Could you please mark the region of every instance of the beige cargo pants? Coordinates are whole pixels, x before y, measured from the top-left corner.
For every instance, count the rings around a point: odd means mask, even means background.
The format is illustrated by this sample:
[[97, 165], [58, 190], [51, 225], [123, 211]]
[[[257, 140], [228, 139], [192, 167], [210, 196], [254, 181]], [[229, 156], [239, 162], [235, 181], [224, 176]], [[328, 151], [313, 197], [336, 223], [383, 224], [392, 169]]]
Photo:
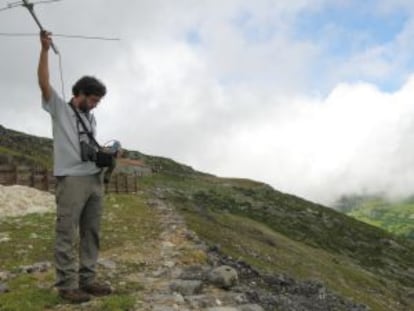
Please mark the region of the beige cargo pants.
[[[103, 189], [102, 178], [101, 174], [85, 176], [66, 176], [57, 178], [56, 195], [57, 208], [55, 249], [54, 250], [56, 274], [56, 282], [55, 286], [60, 289], [74, 289], [80, 286], [88, 284], [94, 281], [96, 273], [96, 264], [98, 257], [100, 240], [99, 235], [102, 212]], [[79, 253], [76, 252], [75, 247], [78, 242], [79, 237]], [[79, 266], [77, 263], [77, 254], [79, 257]]]

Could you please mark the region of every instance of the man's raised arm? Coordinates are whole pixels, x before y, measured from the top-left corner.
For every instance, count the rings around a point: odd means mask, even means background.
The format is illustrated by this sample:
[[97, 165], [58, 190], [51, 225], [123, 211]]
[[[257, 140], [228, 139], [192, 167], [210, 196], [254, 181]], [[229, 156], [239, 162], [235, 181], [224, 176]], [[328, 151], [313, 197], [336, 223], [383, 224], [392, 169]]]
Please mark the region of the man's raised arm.
[[47, 103], [51, 97], [52, 92], [49, 80], [49, 70], [48, 53], [50, 48], [51, 42], [50, 33], [45, 31], [41, 31], [40, 36], [41, 45], [41, 49], [38, 67], [38, 81], [41, 92], [43, 97]]

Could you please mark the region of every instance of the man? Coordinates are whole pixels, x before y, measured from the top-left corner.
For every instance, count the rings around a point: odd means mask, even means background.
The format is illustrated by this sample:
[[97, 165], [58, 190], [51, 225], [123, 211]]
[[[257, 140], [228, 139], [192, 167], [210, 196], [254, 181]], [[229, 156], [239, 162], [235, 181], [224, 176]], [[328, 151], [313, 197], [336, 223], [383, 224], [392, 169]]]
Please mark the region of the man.
[[[90, 111], [96, 107], [106, 92], [105, 86], [98, 80], [92, 77], [84, 77], [77, 81], [72, 89], [73, 94], [70, 103], [65, 102], [50, 85], [49, 76], [48, 54], [51, 44], [50, 32], [42, 31], [40, 35], [41, 49], [38, 70], [38, 80], [42, 95], [42, 106], [51, 116], [53, 129], [54, 147], [54, 174], [57, 178], [56, 195], [57, 210], [55, 251], [56, 284], [60, 297], [73, 303], [80, 303], [90, 300], [90, 295], [99, 296], [111, 294], [111, 288], [105, 284], [101, 284], [96, 281], [96, 263], [98, 258], [100, 222], [102, 210], [103, 189], [101, 171], [94, 162], [81, 156], [81, 142], [87, 142], [94, 146], [78, 118], [74, 109], [76, 109], [91, 135], [95, 134], [96, 121]], [[79, 233], [79, 268], [77, 264], [74, 246]]]

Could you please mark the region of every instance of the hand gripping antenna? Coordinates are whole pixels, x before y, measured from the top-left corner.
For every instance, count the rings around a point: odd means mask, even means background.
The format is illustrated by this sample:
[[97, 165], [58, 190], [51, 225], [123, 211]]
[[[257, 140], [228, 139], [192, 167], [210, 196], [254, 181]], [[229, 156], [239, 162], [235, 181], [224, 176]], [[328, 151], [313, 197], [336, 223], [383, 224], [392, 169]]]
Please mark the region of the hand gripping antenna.
[[[30, 13], [41, 31], [45, 31], [39, 20], [34, 12], [33, 3], [31, 3], [27, 0], [22, 0], [23, 3], [22, 6], [26, 7]], [[51, 42], [51, 46], [55, 54], [60, 54], [59, 53], [56, 47], [53, 42]]]

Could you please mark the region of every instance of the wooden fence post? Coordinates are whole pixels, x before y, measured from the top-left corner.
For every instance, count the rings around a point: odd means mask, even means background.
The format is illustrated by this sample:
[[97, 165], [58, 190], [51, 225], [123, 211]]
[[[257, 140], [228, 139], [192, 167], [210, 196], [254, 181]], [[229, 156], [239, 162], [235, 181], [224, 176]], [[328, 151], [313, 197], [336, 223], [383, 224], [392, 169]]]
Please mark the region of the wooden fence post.
[[118, 176], [120, 175], [116, 174], [115, 177], [116, 175], [115, 184], [115, 192], [118, 193], [119, 193], [119, 180]]
[[[55, 190], [56, 182], [51, 172], [49, 172], [47, 168], [33, 167], [19, 167], [18, 165], [12, 164], [7, 167], [7, 169], [3, 169], [0, 172], [0, 182], [9, 185], [22, 184], [31, 187], [47, 191], [51, 191]], [[124, 176], [120, 176], [120, 174], [113, 174], [113, 175], [109, 183], [104, 185], [104, 189], [105, 193], [138, 193], [138, 179], [142, 176], [142, 172], [135, 172], [132, 174], [125, 174]]]
[[47, 168], [43, 170], [43, 177], [44, 189], [47, 191], [49, 191], [49, 179], [48, 172]]
[[12, 184], [17, 184], [18, 180], [18, 169], [17, 165], [14, 165], [12, 173], [13, 173], [12, 180]]
[[30, 187], [33, 187], [34, 189], [35, 185], [35, 177], [36, 171], [34, 167], [32, 167], [30, 171]]

